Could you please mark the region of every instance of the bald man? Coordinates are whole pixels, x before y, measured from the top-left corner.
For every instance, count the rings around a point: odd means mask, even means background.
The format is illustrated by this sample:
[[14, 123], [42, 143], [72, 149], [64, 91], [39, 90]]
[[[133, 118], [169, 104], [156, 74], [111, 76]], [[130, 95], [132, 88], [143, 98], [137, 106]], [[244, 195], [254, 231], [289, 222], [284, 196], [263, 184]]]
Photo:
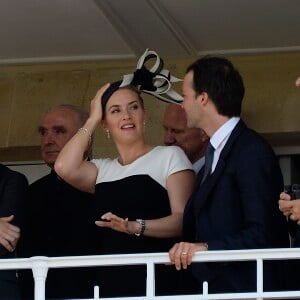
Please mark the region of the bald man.
[[187, 121], [185, 112], [181, 106], [176, 104], [169, 104], [165, 111], [163, 123], [164, 131], [165, 131], [164, 138], [164, 145], [176, 145], [183, 149], [186, 154], [190, 160], [196, 173], [197, 174], [204, 164], [204, 157], [207, 144], [209, 139], [205, 132], [201, 129], [197, 128], [187, 128]]
[[[18, 253], [21, 257], [42, 256], [72, 256], [97, 254], [96, 248], [99, 232], [93, 221], [96, 219], [93, 195], [79, 191], [62, 180], [54, 171], [54, 164], [60, 151], [86, 121], [88, 114], [79, 107], [67, 104], [63, 104], [55, 107], [46, 112], [38, 129], [41, 139], [41, 157], [49, 167], [50, 173], [34, 182], [29, 186], [24, 213], [25, 220], [19, 244]], [[96, 278], [94, 273], [96, 268], [90, 268], [66, 268], [50, 269], [47, 274], [46, 289], [47, 299], [91, 298]], [[34, 289], [31, 270], [20, 270], [18, 278], [22, 299], [30, 300], [34, 298]]]

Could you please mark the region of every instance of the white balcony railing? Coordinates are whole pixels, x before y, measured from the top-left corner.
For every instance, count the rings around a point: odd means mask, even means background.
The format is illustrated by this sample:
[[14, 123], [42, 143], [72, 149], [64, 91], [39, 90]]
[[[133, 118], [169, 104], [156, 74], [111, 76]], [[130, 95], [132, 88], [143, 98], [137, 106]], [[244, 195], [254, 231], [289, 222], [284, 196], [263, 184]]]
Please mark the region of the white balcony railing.
[[[194, 295], [166, 296], [155, 296], [154, 279], [154, 265], [161, 263], [169, 263], [168, 253], [157, 253], [139, 254], [117, 255], [85, 256], [73, 257], [33, 257], [26, 259], [0, 259], [0, 269], [32, 269], [35, 282], [35, 300], [45, 300], [45, 284], [48, 268], [55, 268], [81, 267], [96, 266], [137, 265], [147, 265], [147, 275], [146, 296], [142, 297], [116, 298], [105, 298], [106, 300], [111, 299], [115, 300], [122, 299], [162, 299], [166, 300], [171, 299], [212, 299], [216, 300], [223, 299], [300, 299], [300, 278], [299, 281], [299, 291], [287, 291], [263, 292], [263, 260], [300, 259], [300, 248], [283, 248], [281, 249], [268, 249], [250, 250], [228, 251], [209, 251], [196, 254], [193, 261], [197, 262], [240, 261], [256, 261], [257, 267], [257, 288], [256, 292], [244, 293], [208, 294], [208, 286], [206, 282], [203, 283], [203, 290], [202, 294]], [[95, 287], [94, 295], [94, 299], [99, 299], [99, 294], [98, 287]]]

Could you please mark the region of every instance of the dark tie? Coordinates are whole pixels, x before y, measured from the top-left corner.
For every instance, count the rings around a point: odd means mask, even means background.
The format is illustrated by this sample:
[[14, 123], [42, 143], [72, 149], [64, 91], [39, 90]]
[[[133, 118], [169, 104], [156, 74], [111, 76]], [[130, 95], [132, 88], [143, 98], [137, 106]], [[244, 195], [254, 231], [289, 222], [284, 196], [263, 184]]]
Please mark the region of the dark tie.
[[212, 146], [210, 142], [209, 142], [207, 146], [206, 152], [205, 155], [205, 165], [204, 174], [202, 178], [201, 184], [203, 183], [210, 174], [211, 172], [212, 165], [214, 154], [214, 150], [215, 150], [213, 146]]

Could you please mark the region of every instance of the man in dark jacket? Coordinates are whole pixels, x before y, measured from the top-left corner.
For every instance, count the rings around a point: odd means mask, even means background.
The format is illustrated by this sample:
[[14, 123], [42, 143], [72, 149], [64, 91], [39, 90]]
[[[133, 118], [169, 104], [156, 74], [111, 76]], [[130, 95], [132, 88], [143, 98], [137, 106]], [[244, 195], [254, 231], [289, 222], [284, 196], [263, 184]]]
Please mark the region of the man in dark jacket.
[[[19, 254], [24, 257], [39, 256], [66, 256], [95, 255], [96, 232], [97, 228], [95, 224], [96, 217], [94, 207], [94, 197], [90, 194], [84, 193], [72, 187], [57, 176], [53, 169], [56, 158], [63, 147], [67, 142], [78, 130], [86, 120], [87, 114], [77, 107], [69, 105], [60, 105], [47, 112], [39, 129], [41, 137], [41, 157], [51, 169], [51, 173], [29, 185], [28, 198], [25, 211], [25, 226], [19, 244]], [[89, 298], [93, 297], [94, 275], [94, 268], [68, 268], [64, 269], [49, 269], [46, 284], [46, 298]], [[19, 278], [22, 296], [26, 299], [33, 299], [33, 283], [31, 271], [20, 271]]]
[[[240, 118], [244, 87], [242, 78], [231, 62], [224, 58], [207, 56], [198, 60], [188, 67], [184, 80], [182, 90], [184, 98], [182, 105], [187, 114], [188, 127], [202, 128], [210, 138], [205, 159], [205, 166], [202, 172], [202, 179], [198, 181], [193, 193], [189, 200], [185, 209], [183, 224], [183, 242], [176, 244], [170, 251], [170, 258], [177, 268], [186, 267], [191, 263], [193, 255], [196, 251], [219, 250], [230, 250], [289, 247], [287, 224], [284, 216], [279, 213], [277, 200], [279, 194], [283, 187], [283, 179], [276, 156], [269, 145], [254, 131], [248, 128]], [[203, 281], [207, 281], [209, 293], [244, 292], [256, 290], [256, 262], [227, 262], [225, 263], [201, 263], [193, 265], [194, 276], [199, 280], [198, 286], [201, 291]], [[274, 262], [264, 262], [264, 290], [280, 289], [282, 282], [279, 269], [283, 266]]]
[[[0, 163], [0, 258], [7, 259], [16, 257], [16, 253], [15, 251], [22, 227], [22, 217], [24, 205], [24, 201], [28, 184], [25, 176], [15, 171], [11, 170]], [[0, 299], [19, 299], [19, 295], [16, 275], [16, 271], [12, 270], [0, 270]]]

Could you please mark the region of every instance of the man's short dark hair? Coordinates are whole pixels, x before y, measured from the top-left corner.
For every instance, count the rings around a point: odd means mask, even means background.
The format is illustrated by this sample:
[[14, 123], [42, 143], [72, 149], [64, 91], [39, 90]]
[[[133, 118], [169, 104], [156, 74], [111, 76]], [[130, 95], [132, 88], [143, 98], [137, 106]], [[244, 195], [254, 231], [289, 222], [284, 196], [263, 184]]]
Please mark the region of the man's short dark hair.
[[206, 92], [217, 108], [219, 114], [230, 117], [236, 116], [240, 116], [241, 112], [241, 106], [245, 91], [242, 77], [238, 71], [229, 60], [221, 57], [206, 56], [199, 59], [190, 65], [187, 69], [186, 73], [193, 71], [193, 87], [197, 95], [203, 92]]

